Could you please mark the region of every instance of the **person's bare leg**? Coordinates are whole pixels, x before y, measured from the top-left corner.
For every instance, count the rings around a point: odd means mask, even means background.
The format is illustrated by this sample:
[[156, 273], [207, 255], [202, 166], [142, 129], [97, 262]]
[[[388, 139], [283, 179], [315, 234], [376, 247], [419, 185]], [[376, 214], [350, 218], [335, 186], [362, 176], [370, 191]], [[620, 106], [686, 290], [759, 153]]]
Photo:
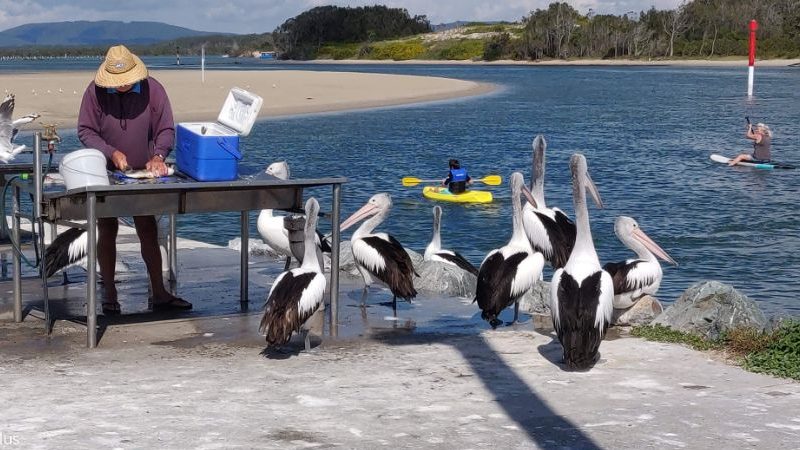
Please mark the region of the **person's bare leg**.
[[[158, 233], [156, 221], [154, 216], [136, 216], [133, 218], [137, 234], [140, 241], [141, 253], [147, 269], [153, 298], [153, 304], [171, 303], [180, 302], [178, 298], [172, 295], [165, 287], [163, 282], [162, 263], [161, 254], [158, 243]], [[190, 304], [186, 303], [186, 309], [192, 308]]]
[[[116, 304], [118, 300], [115, 282], [116, 246], [116, 241], [118, 230], [118, 222], [116, 218], [101, 218], [97, 220], [98, 235], [97, 250], [97, 260], [100, 267], [100, 272], [103, 284], [103, 291], [102, 302], [107, 305]], [[88, 268], [88, 270], [95, 270], [95, 268]]]
[[746, 154], [739, 154], [739, 155], [728, 163], [731, 166], [735, 165], [744, 160], [751, 160], [750, 155]]

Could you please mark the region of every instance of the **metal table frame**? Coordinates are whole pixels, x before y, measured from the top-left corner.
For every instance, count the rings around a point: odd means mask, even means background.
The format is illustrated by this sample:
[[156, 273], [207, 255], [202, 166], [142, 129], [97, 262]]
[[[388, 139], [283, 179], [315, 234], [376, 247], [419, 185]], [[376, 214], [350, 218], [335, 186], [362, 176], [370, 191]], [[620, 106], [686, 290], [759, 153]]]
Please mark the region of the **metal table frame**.
[[[96, 245], [96, 223], [98, 218], [143, 215], [170, 215], [169, 251], [171, 256], [170, 273], [177, 273], [177, 255], [174, 214], [213, 212], [241, 212], [240, 222], [242, 243], [240, 275], [240, 305], [245, 312], [248, 304], [248, 253], [246, 246], [249, 239], [249, 211], [264, 209], [299, 210], [303, 205], [303, 192], [305, 188], [330, 185], [332, 189], [332, 243], [330, 293], [331, 312], [330, 319], [330, 333], [337, 335], [340, 234], [339, 230], [341, 199], [341, 185], [348, 181], [343, 176], [317, 179], [263, 180], [254, 179], [219, 182], [198, 182], [192, 181], [158, 184], [135, 184], [85, 187], [54, 193], [42, 193], [42, 188], [35, 183], [18, 181], [13, 186], [14, 215], [12, 220], [14, 237], [18, 239], [20, 226], [19, 213], [21, 191], [31, 190], [41, 196], [40, 217], [49, 223], [74, 224], [70, 221], [85, 220], [88, 234], [87, 277], [87, 347], [96, 348], [96, 330], [97, 326], [96, 307], [97, 302]], [[13, 260], [14, 290], [14, 314], [16, 322], [22, 320], [21, 256], [15, 252]], [[47, 279], [42, 275], [45, 293]], [[45, 295], [45, 309], [48, 302]]]

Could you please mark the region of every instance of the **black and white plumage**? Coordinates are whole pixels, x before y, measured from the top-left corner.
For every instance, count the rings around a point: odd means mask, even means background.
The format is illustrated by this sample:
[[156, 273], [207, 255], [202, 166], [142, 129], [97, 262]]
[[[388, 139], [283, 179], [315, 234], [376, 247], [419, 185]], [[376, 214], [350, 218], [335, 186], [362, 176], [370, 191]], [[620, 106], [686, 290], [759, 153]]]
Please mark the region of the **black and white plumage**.
[[433, 229], [431, 241], [426, 248], [424, 254], [424, 260], [429, 261], [437, 261], [456, 266], [477, 276], [479, 270], [476, 268], [460, 254], [454, 251], [441, 248], [441, 221], [442, 209], [438, 205], [433, 207]]
[[15, 105], [15, 98], [13, 94], [8, 94], [0, 105], [0, 162], [7, 163], [11, 161], [21, 152], [27, 147], [24, 145], [13, 145], [13, 139], [16, 133], [12, 118]]
[[[257, 221], [257, 229], [263, 241], [267, 245], [279, 254], [286, 257], [285, 270], [289, 269], [293, 255], [290, 244], [288, 231], [284, 225], [284, 221], [285, 215], [277, 214], [271, 209], [265, 209], [260, 211]], [[281, 180], [287, 180], [290, 176], [289, 164], [285, 161], [279, 161], [269, 165], [265, 171], [266, 174]], [[323, 253], [331, 253], [330, 244], [316, 231], [317, 236], [316, 243]]]
[[[326, 285], [326, 280], [316, 254], [315, 240], [319, 209], [319, 205], [316, 199], [312, 197], [305, 204], [306, 221], [304, 229], [304, 257], [301, 266], [281, 273], [275, 281], [268, 296], [263, 317], [260, 323], [259, 332], [266, 337], [267, 347], [276, 347], [287, 343], [294, 332], [299, 332], [303, 324], [322, 306]], [[310, 348], [307, 332], [305, 338], [306, 351]]]
[[393, 305], [396, 310], [396, 298], [401, 298], [410, 302], [417, 294], [413, 284], [413, 276], [418, 276], [414, 269], [412, 261], [402, 245], [397, 239], [386, 233], [373, 233], [374, 229], [387, 217], [392, 205], [391, 196], [386, 193], [378, 193], [371, 197], [366, 204], [342, 223], [339, 229], [343, 231], [362, 220], [369, 217], [353, 234], [351, 240], [352, 253], [358, 269], [364, 280], [366, 290], [372, 283], [373, 277], [387, 286], [393, 294]]
[[601, 268], [591, 235], [586, 195], [587, 189], [602, 209], [602, 201], [595, 185], [589, 175], [585, 157], [581, 154], [574, 154], [569, 161], [572, 174], [576, 229], [576, 238], [575, 245], [565, 266], [555, 271], [551, 284], [551, 313], [555, 330], [563, 349], [564, 362], [571, 369], [582, 370], [590, 368], [597, 360], [599, 347], [612, 316], [614, 291], [611, 276]]
[[[284, 215], [275, 215], [272, 209], [265, 209], [260, 211], [257, 221], [257, 229], [263, 241], [271, 248], [287, 258], [286, 263], [285, 270], [288, 269], [291, 262], [292, 254], [289, 241], [288, 232], [284, 226]], [[270, 164], [265, 171], [266, 174], [271, 175], [281, 180], [287, 180], [290, 175], [288, 164], [284, 160]]]
[[655, 295], [659, 289], [663, 274], [658, 258], [675, 265], [678, 265], [672, 257], [642, 231], [637, 222], [632, 217], [620, 216], [615, 221], [615, 232], [620, 241], [637, 254], [637, 258], [614, 263], [607, 263], [602, 268], [612, 276], [614, 291], [614, 308], [623, 309], [633, 306], [643, 295]]
[[45, 270], [47, 277], [53, 276], [56, 272], [81, 263], [86, 258], [87, 252], [88, 235], [84, 229], [76, 228], [70, 228], [56, 237], [50, 245], [46, 249], [44, 258]]
[[534, 284], [540, 277], [544, 264], [544, 259], [541, 253], [534, 251], [525, 235], [522, 222], [522, 208], [520, 196], [524, 194], [528, 201], [536, 204], [524, 182], [523, 176], [518, 172], [514, 172], [510, 179], [512, 210], [512, 237], [505, 246], [491, 251], [485, 258], [480, 266], [477, 283], [475, 300], [482, 311], [482, 318], [488, 321], [494, 329], [502, 322], [497, 317], [504, 309], [512, 304], [515, 305], [514, 322], [518, 317], [518, 301]]
[[544, 190], [546, 141], [542, 135], [537, 135], [532, 144], [533, 148], [533, 173], [531, 185], [531, 192], [536, 202], [536, 207], [529, 203], [523, 207], [523, 222], [526, 234], [534, 250], [541, 253], [554, 269], [564, 267], [574, 245], [576, 230], [575, 225], [559, 208], [548, 208], [545, 203]]

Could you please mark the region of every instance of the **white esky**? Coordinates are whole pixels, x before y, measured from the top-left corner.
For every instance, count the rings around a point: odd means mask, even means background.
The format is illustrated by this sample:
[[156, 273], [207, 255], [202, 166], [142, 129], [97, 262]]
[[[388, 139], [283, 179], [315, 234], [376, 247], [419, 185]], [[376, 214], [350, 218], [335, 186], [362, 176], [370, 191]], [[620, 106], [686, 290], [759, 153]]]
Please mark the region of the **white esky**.
[[[0, 31], [30, 23], [88, 20], [143, 21], [162, 22], [201, 31], [226, 32], [241, 34], [270, 32], [286, 20], [316, 6], [328, 5], [349, 6], [353, 7], [378, 4], [405, 9], [412, 15], [426, 15], [432, 24], [447, 23], [461, 20], [470, 21], [493, 21], [497, 20], [518, 21], [533, 10], [546, 8], [553, 1], [547, 0], [503, 0], [497, 1], [477, 0], [395, 0], [373, 1], [264, 0], [142, 0], [124, 2], [116, 1], [64, 0], [0, 0]], [[647, 10], [653, 7], [657, 9], [674, 9], [682, 0], [567, 0], [571, 5], [584, 15], [590, 9], [599, 14], [622, 14]]]

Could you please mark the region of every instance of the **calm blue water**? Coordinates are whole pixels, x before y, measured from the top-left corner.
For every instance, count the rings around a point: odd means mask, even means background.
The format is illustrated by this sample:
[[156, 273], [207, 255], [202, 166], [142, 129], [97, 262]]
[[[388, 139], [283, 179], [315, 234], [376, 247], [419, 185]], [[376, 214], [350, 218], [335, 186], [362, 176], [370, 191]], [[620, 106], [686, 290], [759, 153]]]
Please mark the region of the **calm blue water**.
[[[604, 211], [590, 206], [593, 234], [602, 262], [621, 260], [633, 255], [614, 237], [613, 222], [617, 215], [632, 215], [646, 232], [680, 263], [680, 267], [666, 267], [659, 298], [672, 302], [692, 283], [711, 278], [732, 284], [757, 301], [769, 312], [799, 313], [800, 224], [797, 205], [800, 170], [768, 172], [728, 167], [708, 161], [711, 153], [731, 154], [749, 149], [744, 134], [744, 115], [769, 124], [774, 131], [773, 154], [777, 160], [800, 165], [800, 103], [796, 92], [800, 82], [800, 68], [761, 68], [757, 72], [755, 100], [745, 100], [746, 69], [650, 67], [646, 68], [386, 65], [345, 66], [268, 63], [242, 60], [240, 64], [214, 58], [208, 65], [243, 70], [305, 69], [435, 75], [497, 84], [495, 93], [475, 98], [395, 108], [262, 120], [242, 143], [245, 169], [256, 170], [275, 160], [288, 159], [294, 177], [345, 175], [352, 181], [344, 188], [343, 217], [350, 215], [375, 192], [390, 191], [395, 207], [383, 228], [411, 248], [422, 252], [430, 237], [431, 203], [421, 197], [421, 188], [403, 188], [398, 181], [403, 176], [444, 177], [448, 158], [459, 158], [475, 177], [497, 172], [505, 177], [517, 169], [530, 177], [532, 137], [542, 132], [548, 140], [546, 195], [548, 206], [558, 206], [573, 215], [568, 160], [573, 152], [583, 152], [606, 205]], [[478, 264], [489, 250], [503, 245], [510, 236], [510, 198], [506, 184], [492, 189], [497, 201], [489, 206], [460, 206], [443, 204], [443, 243]], [[238, 214], [181, 217], [180, 234], [221, 244], [238, 235]], [[95, 59], [70, 63], [36, 62], [0, 65], [0, 71], [90, 68], [97, 67]], [[330, 209], [330, 189], [312, 191], [320, 198], [324, 210]], [[171, 67], [172, 58], [148, 60], [151, 66]], [[68, 137], [63, 148], [78, 148], [74, 135]]]

